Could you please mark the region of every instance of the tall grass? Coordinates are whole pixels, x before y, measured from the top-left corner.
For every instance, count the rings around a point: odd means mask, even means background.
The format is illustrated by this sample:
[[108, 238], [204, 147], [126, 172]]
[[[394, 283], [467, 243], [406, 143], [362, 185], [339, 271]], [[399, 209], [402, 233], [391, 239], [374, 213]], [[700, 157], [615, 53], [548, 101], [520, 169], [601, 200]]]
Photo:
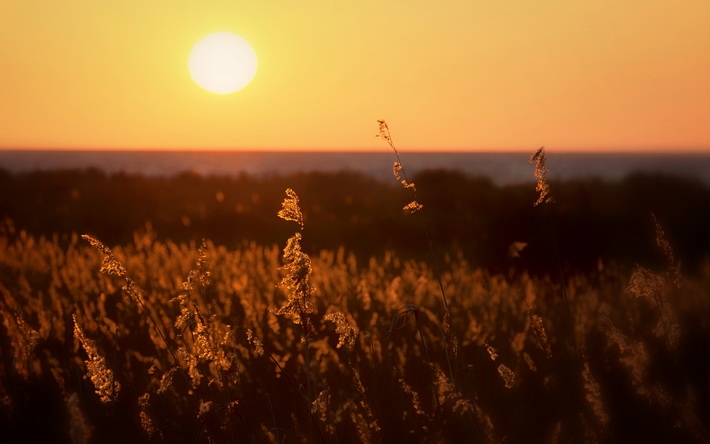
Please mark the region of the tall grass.
[[[390, 249], [364, 260], [344, 248], [307, 251], [303, 246], [312, 220], [295, 191], [288, 188], [280, 209], [272, 215], [296, 224], [297, 231], [278, 245], [246, 243], [232, 249], [206, 240], [198, 244], [162, 241], [149, 229], [135, 233], [131, 242], [109, 247], [93, 237], [34, 237], [6, 220], [0, 230], [0, 434], [3, 442], [420, 442], [624, 442], [628, 441], [707, 442], [710, 407], [710, 370], [701, 358], [710, 345], [710, 265], [706, 264], [691, 278], [683, 275], [662, 220], [652, 218], [657, 246], [668, 262], [665, 270], [638, 266], [632, 270], [601, 263], [593, 273], [567, 272], [563, 280], [518, 270], [504, 275], [475, 267], [454, 249], [434, 255], [435, 241], [422, 220], [432, 260], [406, 259]], [[383, 120], [379, 133], [398, 155], [394, 170], [407, 192], [416, 192]], [[539, 203], [550, 202], [549, 186], [545, 181], [544, 152], [535, 153]], [[430, 204], [413, 194], [417, 217], [425, 216]]]

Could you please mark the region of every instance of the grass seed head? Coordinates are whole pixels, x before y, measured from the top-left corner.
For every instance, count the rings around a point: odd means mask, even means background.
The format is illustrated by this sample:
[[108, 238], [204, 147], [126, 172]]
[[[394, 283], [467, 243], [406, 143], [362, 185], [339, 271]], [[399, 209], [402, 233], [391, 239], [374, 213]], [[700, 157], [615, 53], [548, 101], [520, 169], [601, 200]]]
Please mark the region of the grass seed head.
[[551, 347], [545, 327], [544, 328], [543, 318], [531, 312], [530, 310], [529, 315], [530, 324], [537, 342], [538, 347], [543, 351], [548, 359], [552, 357]]
[[292, 221], [297, 223], [302, 230], [304, 226], [303, 217], [299, 204], [299, 199], [296, 193], [291, 188], [287, 188], [286, 193], [287, 197], [282, 201], [282, 209], [278, 213], [278, 217], [288, 221]]
[[499, 364], [498, 368], [498, 372], [503, 380], [506, 388], [512, 388], [514, 384], [515, 380], [515, 374], [513, 371], [503, 364]]
[[88, 375], [95, 387], [95, 391], [99, 395], [102, 402], [107, 403], [116, 399], [120, 390], [120, 384], [114, 378], [113, 372], [107, 367], [105, 359], [99, 352], [94, 341], [86, 337], [84, 332], [79, 325], [74, 314], [72, 316], [74, 323], [74, 336], [78, 339], [88, 356], [88, 358], [85, 362], [87, 369]]
[[[300, 324], [307, 337], [312, 328], [310, 316], [315, 311], [309, 298], [315, 293], [315, 287], [311, 282], [310, 276], [312, 271], [311, 258], [302, 251], [300, 243], [302, 238], [301, 233], [297, 232], [289, 238], [283, 252], [283, 258], [285, 263], [281, 269], [285, 271], [285, 275], [280, 282], [279, 286], [288, 292], [288, 299], [286, 305], [277, 310], [275, 314], [283, 314], [291, 318], [296, 324]], [[283, 203], [283, 208], [279, 211], [278, 216], [284, 219], [297, 222], [303, 230], [303, 218], [296, 193], [289, 188], [286, 192], [287, 196]]]
[[335, 323], [336, 327], [336, 333], [338, 334], [339, 340], [336, 348], [340, 348], [344, 345], [351, 347], [355, 344], [355, 340], [358, 329], [351, 324], [343, 313], [337, 312], [332, 312], [324, 316], [325, 320]]
[[423, 205], [419, 204], [416, 200], [414, 200], [403, 207], [403, 211], [407, 212], [407, 213], [411, 214], [415, 213], [419, 211], [423, 208]]
[[536, 189], [539, 193], [539, 197], [533, 206], [537, 206], [543, 203], [554, 203], [554, 201], [550, 195], [550, 188], [548, 183], [546, 177], [548, 171], [545, 166], [546, 159], [544, 147], [540, 147], [530, 158], [530, 163], [535, 164], [535, 170], [534, 174], [537, 180]]
[[383, 120], [377, 120], [378, 124], [378, 134], [375, 136], [382, 139], [389, 144], [392, 149], [396, 152], [398, 152], [392, 140], [390, 132], [387, 123]]
[[251, 329], [246, 330], [247, 341], [253, 345], [254, 349], [254, 354], [257, 356], [262, 356], [264, 353], [264, 349], [262, 341], [255, 335], [253, 333]]
[[117, 260], [110, 249], [98, 240], [88, 235], [82, 235], [81, 237], [89, 242], [92, 246], [98, 250], [104, 255], [101, 266], [100, 271], [108, 275], [114, 275], [120, 277], [126, 277], [126, 271], [122, 264]]

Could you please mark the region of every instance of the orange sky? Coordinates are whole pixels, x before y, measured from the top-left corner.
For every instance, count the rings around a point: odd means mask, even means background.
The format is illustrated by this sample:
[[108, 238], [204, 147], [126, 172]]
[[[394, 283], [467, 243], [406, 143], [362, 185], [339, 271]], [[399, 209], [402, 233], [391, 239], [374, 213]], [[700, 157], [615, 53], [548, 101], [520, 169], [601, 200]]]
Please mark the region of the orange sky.
[[[532, 150], [541, 145], [557, 150], [657, 150], [670, 149], [710, 151], [710, 0], [598, 0], [590, 3], [561, 0], [369, 1], [232, 1], [126, 0], [106, 2], [91, 0], [34, 1], [0, 1], [0, 148], [369, 149], [385, 149], [383, 142], [375, 138], [378, 119], [386, 119], [399, 149]], [[190, 78], [186, 62], [192, 46], [205, 35], [219, 31], [234, 32], [252, 43], [260, 63], [253, 83], [232, 95], [214, 95], [199, 88]]]

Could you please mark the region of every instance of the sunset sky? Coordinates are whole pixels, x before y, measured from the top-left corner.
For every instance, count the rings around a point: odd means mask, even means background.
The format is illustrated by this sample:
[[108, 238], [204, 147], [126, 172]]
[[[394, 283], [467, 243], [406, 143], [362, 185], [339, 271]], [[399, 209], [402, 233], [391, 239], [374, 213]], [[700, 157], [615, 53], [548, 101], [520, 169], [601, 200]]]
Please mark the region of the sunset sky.
[[[531, 150], [542, 145], [555, 150], [617, 151], [710, 150], [710, 0], [600, 0], [589, 2], [563, 0], [371, 1], [276, 1], [82, 0], [38, 1], [0, 0], [0, 148], [260, 149], [373, 150], [385, 147], [376, 137], [378, 119], [385, 119], [400, 150]], [[255, 78], [245, 89], [221, 96], [203, 90], [190, 78], [187, 63], [192, 46], [208, 34], [223, 31], [238, 34], [252, 44], [259, 62]]]

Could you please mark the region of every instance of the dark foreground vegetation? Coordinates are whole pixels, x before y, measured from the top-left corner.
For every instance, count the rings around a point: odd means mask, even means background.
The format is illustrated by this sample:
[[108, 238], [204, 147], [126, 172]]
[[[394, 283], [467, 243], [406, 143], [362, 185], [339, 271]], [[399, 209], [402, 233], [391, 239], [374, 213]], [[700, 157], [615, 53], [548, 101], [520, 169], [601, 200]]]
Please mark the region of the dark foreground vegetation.
[[406, 216], [401, 209], [412, 197], [400, 186], [384, 184], [353, 173], [333, 175], [315, 173], [286, 177], [206, 178], [190, 174], [163, 179], [88, 171], [0, 174], [0, 388], [0, 442], [387, 442], [505, 442], [509, 443], [626, 442], [710, 442], [710, 366], [705, 356], [710, 348], [710, 189], [701, 183], [677, 178], [638, 174], [613, 184], [595, 180], [549, 184], [556, 203], [536, 206], [535, 184], [501, 187], [451, 171], [429, 171], [414, 178], [422, 211]]

